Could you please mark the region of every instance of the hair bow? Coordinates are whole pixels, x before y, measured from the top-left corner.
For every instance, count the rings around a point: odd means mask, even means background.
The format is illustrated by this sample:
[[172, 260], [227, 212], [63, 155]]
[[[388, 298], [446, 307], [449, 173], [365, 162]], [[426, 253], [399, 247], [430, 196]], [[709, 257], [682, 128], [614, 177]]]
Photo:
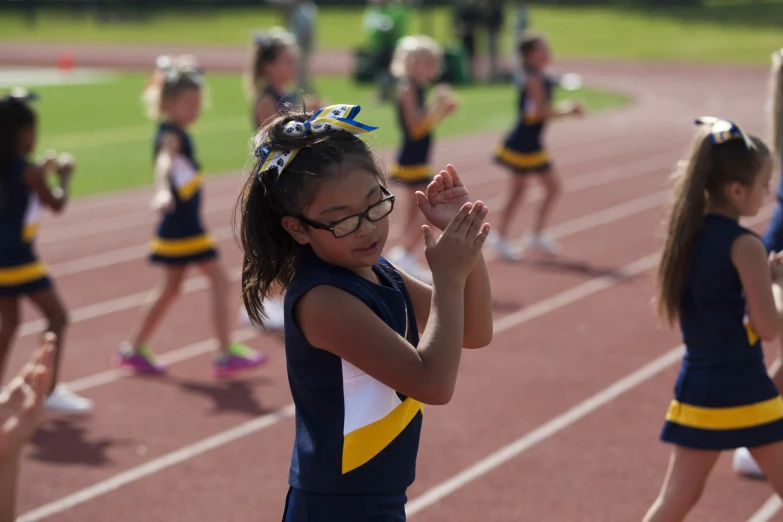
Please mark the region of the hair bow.
[[710, 134], [713, 144], [720, 144], [733, 139], [742, 138], [748, 150], [756, 149], [756, 146], [748, 134], [743, 131], [738, 125], [730, 121], [715, 117], [706, 116], [695, 120], [695, 124], [710, 126]]
[[26, 89], [22, 87], [15, 87], [7, 94], [2, 98], [5, 100], [15, 100], [27, 103], [38, 100], [39, 96], [35, 93], [31, 92]]
[[192, 63], [176, 64], [170, 56], [161, 55], [156, 60], [156, 65], [163, 74], [165, 83], [172, 83], [182, 76], [186, 76], [198, 83], [201, 83], [203, 75], [203, 69]]
[[[300, 137], [312, 134], [319, 134], [334, 131], [346, 131], [356, 136], [360, 134], [373, 132], [379, 128], [362, 124], [354, 119], [361, 109], [359, 105], [333, 105], [320, 109], [305, 121], [289, 121], [284, 128], [284, 134], [293, 137]], [[256, 148], [255, 157], [259, 159], [259, 166], [256, 172], [256, 177], [264, 172], [269, 171], [276, 176], [275, 181], [280, 177], [283, 171], [295, 157], [300, 149], [285, 149], [278, 147], [274, 142], [268, 141]]]

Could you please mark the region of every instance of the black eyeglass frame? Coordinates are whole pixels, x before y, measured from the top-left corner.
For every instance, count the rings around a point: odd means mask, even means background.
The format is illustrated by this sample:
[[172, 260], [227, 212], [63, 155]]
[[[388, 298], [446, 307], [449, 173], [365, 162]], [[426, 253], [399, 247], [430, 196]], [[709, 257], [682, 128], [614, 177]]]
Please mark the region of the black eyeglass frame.
[[[370, 222], [376, 222], [388, 216], [394, 210], [395, 196], [384, 186], [379, 184], [382, 193], [387, 196], [378, 202], [370, 206], [363, 212], [351, 215], [329, 225], [311, 220], [302, 215], [294, 216], [303, 223], [313, 228], [331, 232], [335, 238], [340, 239], [356, 232], [361, 226], [363, 218]], [[358, 217], [357, 226], [348, 233], [338, 236], [334, 229], [344, 221]], [[387, 202], [392, 202], [388, 212], [376, 219], [371, 219], [369, 215], [371, 210]]]

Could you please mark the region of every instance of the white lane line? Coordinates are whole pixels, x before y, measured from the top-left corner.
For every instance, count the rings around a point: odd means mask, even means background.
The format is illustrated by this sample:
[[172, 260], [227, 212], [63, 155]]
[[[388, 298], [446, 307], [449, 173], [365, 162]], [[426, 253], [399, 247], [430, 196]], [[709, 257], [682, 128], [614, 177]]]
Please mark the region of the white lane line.
[[761, 507], [760, 509], [749, 518], [747, 522], [767, 522], [773, 518], [780, 510], [783, 505], [780, 498], [777, 494], [773, 494]]
[[[640, 197], [603, 210], [564, 222], [550, 229], [554, 238], [562, 238], [623, 219], [656, 207], [663, 201], [667, 193], [664, 191]], [[150, 294], [149, 290], [81, 307], [70, 312], [70, 324], [74, 324], [130, 309], [140, 306]], [[208, 288], [209, 283], [206, 277], [200, 275], [186, 279], [182, 289], [183, 295]], [[46, 321], [41, 318], [22, 323], [19, 328], [19, 336], [38, 334], [46, 327]], [[230, 277], [232, 281], [238, 280], [240, 276], [240, 267], [234, 267], [229, 270]], [[489, 261], [495, 259], [494, 251], [488, 251], [485, 257]], [[391, 235], [390, 240], [398, 235], [399, 229], [395, 229], [396, 234]], [[488, 207], [492, 208], [494, 202], [488, 202]]]
[[[564, 193], [571, 193], [615, 182], [653, 174], [665, 168], [659, 156], [655, 157], [636, 161], [620, 167], [614, 167], [593, 171], [566, 179], [564, 183]], [[54, 277], [60, 277], [108, 267], [118, 264], [145, 258], [148, 254], [148, 243], [143, 243], [98, 254], [77, 258], [51, 265], [50, 270]], [[234, 238], [232, 226], [227, 225], [212, 229], [211, 233], [216, 242]], [[532, 191], [526, 203], [540, 201], [543, 197], [543, 192], [537, 185]], [[505, 173], [487, 174], [484, 183], [507, 177]], [[497, 201], [504, 201], [501, 197]], [[491, 212], [495, 207], [490, 207]]]
[[114, 476], [76, 493], [28, 512], [17, 518], [17, 522], [33, 522], [53, 515], [117, 489], [123, 486], [159, 472], [165, 469], [227, 444], [273, 425], [283, 419], [292, 417], [294, 413], [294, 405], [289, 405], [274, 412], [266, 414], [260, 417], [187, 446]]
[[406, 507], [407, 516], [411, 517], [456, 491], [495, 469], [524, 452], [549, 438], [656, 375], [681, 359], [684, 348], [679, 346], [650, 362], [564, 412], [496, 451], [445, 481], [431, 488], [408, 503]]
[[[79, 504], [89, 501], [122, 486], [186, 460], [182, 455], [181, 449], [147, 463], [130, 469], [118, 475], [99, 482], [94, 485], [37, 508], [23, 515], [17, 522], [33, 522], [61, 512]], [[625, 279], [601, 276], [571, 289], [541, 301], [529, 307], [530, 312], [521, 311], [495, 321], [494, 326], [496, 332], [503, 331], [521, 325], [546, 313], [562, 308], [614, 285]], [[251, 421], [222, 433], [234, 433], [239, 429], [246, 436], [271, 426], [274, 422], [261, 425], [251, 424], [256, 421]], [[658, 254], [650, 254], [626, 266], [618, 272], [630, 276], [638, 273], [639, 266], [649, 262], [649, 259]], [[232, 436], [220, 444], [210, 443], [209, 450], [240, 438]], [[206, 441], [215, 441], [221, 434], [206, 439]], [[203, 441], [188, 446], [188, 448], [204, 443]], [[286, 417], [280, 415], [275, 422]], [[204, 452], [202, 451], [192, 455], [193, 457]], [[284, 408], [294, 408], [290, 404]]]
[[[120, 215], [106, 216], [97, 220], [89, 218], [83, 222], [43, 227], [37, 243], [42, 244], [50, 244], [89, 236], [104, 233], [109, 233], [144, 226], [152, 227], [155, 221], [154, 212], [147, 210], [135, 210]], [[238, 195], [242, 173], [237, 171], [234, 180], [234, 189], [230, 196], [220, 195], [208, 200], [205, 209], [207, 214], [232, 209]], [[505, 179], [508, 175], [504, 172], [495, 170], [475, 180], [470, 180], [469, 185], [474, 187]], [[569, 161], [565, 161], [559, 164], [559, 168], [575, 166], [599, 159], [604, 160], [612, 157], [607, 155], [592, 157], [588, 156]], [[584, 175], [571, 177], [571, 180], [579, 184], [578, 178], [584, 179]], [[659, 159], [660, 155], [650, 156], [646, 159]], [[629, 150], [623, 149], [622, 155], [628, 154]], [[140, 208], [145, 207], [144, 203], [140, 201]], [[208, 186], [208, 193], [214, 187]], [[564, 183], [569, 184], [569, 177]], [[590, 172], [600, 172], [594, 170]]]

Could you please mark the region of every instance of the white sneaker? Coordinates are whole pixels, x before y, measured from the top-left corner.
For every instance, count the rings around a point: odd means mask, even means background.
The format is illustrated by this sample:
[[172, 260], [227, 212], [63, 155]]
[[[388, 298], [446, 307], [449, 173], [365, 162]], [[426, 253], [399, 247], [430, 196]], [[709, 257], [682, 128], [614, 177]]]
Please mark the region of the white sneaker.
[[557, 255], [561, 250], [559, 244], [552, 238], [544, 234], [531, 234], [526, 237], [524, 246], [525, 250], [530, 249], [538, 250], [539, 252], [550, 255]]
[[82, 414], [90, 412], [93, 408], [93, 401], [79, 396], [72, 392], [63, 384], [58, 384], [46, 400], [45, 405], [46, 410], [52, 412], [75, 414]]
[[524, 253], [520, 247], [511, 244], [498, 234], [494, 234], [489, 236], [487, 241], [496, 252], [499, 257], [508, 261], [519, 261], [524, 258]]
[[748, 449], [743, 447], [735, 450], [733, 457], [733, 468], [736, 473], [743, 475], [758, 478], [765, 478], [764, 473], [753, 458]]

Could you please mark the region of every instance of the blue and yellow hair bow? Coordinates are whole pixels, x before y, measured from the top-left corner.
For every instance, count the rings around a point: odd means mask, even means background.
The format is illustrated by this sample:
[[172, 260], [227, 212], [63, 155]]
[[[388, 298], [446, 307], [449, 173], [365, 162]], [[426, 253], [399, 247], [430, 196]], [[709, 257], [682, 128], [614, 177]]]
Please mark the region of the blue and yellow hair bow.
[[710, 126], [710, 134], [713, 144], [720, 144], [733, 139], [741, 138], [744, 142], [748, 150], [756, 149], [756, 146], [748, 134], [733, 122], [715, 117], [705, 116], [695, 120], [695, 124]]
[[[320, 109], [305, 121], [289, 121], [284, 128], [284, 132], [292, 137], [299, 137], [311, 134], [317, 134], [340, 130], [349, 132], [355, 136], [375, 131], [378, 127], [369, 126], [359, 122], [354, 119], [361, 109], [359, 105], [333, 105]], [[256, 174], [257, 178], [262, 173], [268, 171], [275, 175], [275, 182], [280, 177], [283, 171], [296, 156], [300, 149], [284, 149], [279, 147], [273, 142], [266, 142], [255, 149], [255, 157], [259, 159], [259, 164]]]

